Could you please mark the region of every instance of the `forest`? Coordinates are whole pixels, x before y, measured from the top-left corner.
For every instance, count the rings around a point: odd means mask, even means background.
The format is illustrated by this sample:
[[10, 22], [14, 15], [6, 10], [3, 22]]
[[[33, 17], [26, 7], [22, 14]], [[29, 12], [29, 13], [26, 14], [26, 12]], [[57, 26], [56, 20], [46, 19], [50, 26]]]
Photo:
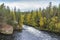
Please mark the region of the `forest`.
[[60, 34], [60, 4], [57, 6], [53, 5], [55, 6], [52, 6], [52, 2], [50, 2], [48, 7], [42, 9], [40, 8], [36, 10], [29, 11], [25, 12], [21, 12], [19, 8], [16, 12], [16, 8], [13, 9], [15, 10], [10, 10], [9, 6], [5, 7], [4, 3], [0, 5], [0, 25], [2, 25], [4, 23], [8, 24], [12, 26], [13, 26], [14, 29], [18, 28], [16, 29], [22, 29], [22, 26], [25, 25], [33, 26], [35, 28], [41, 30], [46, 30], [55, 32], [59, 32]]

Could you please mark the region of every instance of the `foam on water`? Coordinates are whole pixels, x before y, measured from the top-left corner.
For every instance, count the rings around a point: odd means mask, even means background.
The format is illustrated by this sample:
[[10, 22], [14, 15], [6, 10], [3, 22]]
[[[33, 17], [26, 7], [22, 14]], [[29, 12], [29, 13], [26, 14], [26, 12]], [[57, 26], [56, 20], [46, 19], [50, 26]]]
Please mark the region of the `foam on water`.
[[49, 39], [50, 37], [50, 36], [43, 33], [43, 32], [36, 29], [35, 28], [24, 25], [23, 26], [24, 29], [32, 34], [33, 34], [38, 37], [45, 37], [43, 36], [47, 37], [47, 35]]

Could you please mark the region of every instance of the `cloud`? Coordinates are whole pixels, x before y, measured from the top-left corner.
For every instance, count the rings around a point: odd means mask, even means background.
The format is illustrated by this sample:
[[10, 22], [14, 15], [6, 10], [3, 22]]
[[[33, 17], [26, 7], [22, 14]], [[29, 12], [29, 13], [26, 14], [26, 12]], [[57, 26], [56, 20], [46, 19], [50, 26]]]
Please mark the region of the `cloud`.
[[12, 8], [16, 7], [18, 10], [18, 8], [22, 10], [34, 10], [35, 8], [35, 10], [41, 7], [42, 8], [47, 6], [49, 4], [43, 4], [42, 6], [42, 3], [34, 2], [16, 2], [10, 3], [12, 2], [8, 3], [5, 3], [5, 6], [10, 6], [8, 7]]
[[5, 2], [11, 2], [22, 1], [60, 1], [60, 0], [0, 0], [0, 1]]
[[[0, 4], [4, 3], [6, 5], [4, 6], [9, 6], [11, 10], [12, 9], [15, 7], [18, 9], [18, 7], [21, 11], [34, 10], [35, 10], [41, 7], [42, 9], [47, 7], [49, 4], [49, 2], [47, 1], [40, 1], [28, 2], [26, 1], [25, 3], [24, 1], [22, 2], [18, 1], [20, 2], [0, 2]], [[54, 5], [58, 5], [59, 1], [58, 3], [54, 1], [52, 1], [53, 6]]]

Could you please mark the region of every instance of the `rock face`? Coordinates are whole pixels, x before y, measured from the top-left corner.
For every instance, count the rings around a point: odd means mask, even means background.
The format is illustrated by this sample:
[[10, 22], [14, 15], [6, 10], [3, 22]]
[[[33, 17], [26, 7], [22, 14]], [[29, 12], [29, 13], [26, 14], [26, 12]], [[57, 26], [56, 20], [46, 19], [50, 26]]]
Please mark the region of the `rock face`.
[[7, 24], [2, 24], [4, 25], [0, 25], [0, 32], [4, 34], [12, 34], [13, 32], [13, 27], [12, 26]]

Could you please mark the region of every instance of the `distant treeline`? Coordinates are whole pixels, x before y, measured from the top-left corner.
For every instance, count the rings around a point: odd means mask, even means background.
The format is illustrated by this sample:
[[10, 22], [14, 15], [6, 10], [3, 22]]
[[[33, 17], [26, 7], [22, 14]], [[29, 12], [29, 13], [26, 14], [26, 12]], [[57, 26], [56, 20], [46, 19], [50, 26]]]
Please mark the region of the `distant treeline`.
[[[41, 10], [41, 8], [38, 9], [40, 10], [35, 10], [34, 12], [34, 10], [26, 12], [21, 12], [19, 8], [17, 12], [15, 7], [13, 11], [12, 12], [8, 6], [6, 9], [3, 3], [0, 7], [0, 15], [3, 14], [2, 16], [4, 16], [4, 20], [5, 22], [13, 26], [14, 27], [16, 27], [16, 25], [20, 25], [19, 26], [21, 29], [23, 24], [24, 24], [32, 26], [39, 29], [40, 30], [45, 30], [57, 32], [60, 32], [60, 4], [57, 6], [52, 6], [52, 3], [50, 2], [48, 7], [46, 7], [46, 8]], [[0, 20], [4, 21], [2, 19], [0, 19]]]

